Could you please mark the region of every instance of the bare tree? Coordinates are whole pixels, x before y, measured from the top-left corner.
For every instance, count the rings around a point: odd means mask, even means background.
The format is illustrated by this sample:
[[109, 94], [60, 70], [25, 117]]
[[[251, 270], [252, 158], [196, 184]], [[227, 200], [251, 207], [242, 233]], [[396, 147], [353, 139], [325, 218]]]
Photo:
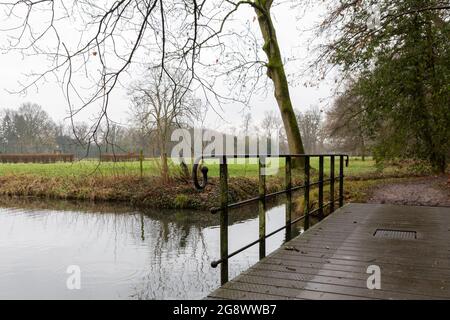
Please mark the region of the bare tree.
[[275, 112], [271, 111], [267, 112], [265, 112], [263, 120], [261, 122], [261, 126], [265, 136], [269, 138], [276, 136], [277, 138], [279, 135], [279, 131], [281, 126], [281, 122], [280, 118]]
[[251, 126], [252, 120], [252, 118], [251, 113], [246, 113], [243, 118], [242, 127], [241, 125], [243, 135], [246, 137], [250, 136], [249, 135], [249, 131]]
[[[174, 0], [170, 1], [154, 0], [125, 0], [105, 1], [81, 0], [68, 3], [62, 0], [31, 0], [27, 1], [7, 1], [0, 3], [5, 15], [7, 40], [3, 50], [16, 50], [23, 55], [46, 56], [48, 60], [48, 67], [29, 76], [30, 81], [22, 85], [24, 91], [35, 86], [52, 75], [56, 76], [64, 90], [71, 116], [75, 117], [91, 106], [97, 108], [95, 123], [91, 128], [91, 138], [95, 143], [95, 133], [104, 121], [109, 125], [108, 109], [113, 91], [135, 66], [145, 62], [158, 67], [163, 74], [173, 81], [173, 73], [165, 66], [170, 65], [182, 68], [189, 79], [187, 88], [195, 85], [196, 89], [204, 93], [205, 99], [213, 98], [218, 102], [231, 99], [247, 103], [254, 92], [267, 86], [259, 84], [265, 70], [274, 87], [274, 93], [292, 153], [304, 153], [303, 144], [291, 100], [288, 82], [271, 11], [275, 5], [273, 0]], [[236, 23], [236, 11], [245, 6], [252, 8], [256, 14], [262, 41], [254, 33], [248, 21]], [[219, 78], [230, 83], [231, 88], [236, 89], [237, 95], [223, 95], [214, 87]], [[75, 34], [65, 31], [69, 26], [83, 27]], [[258, 57], [261, 50], [266, 54], [266, 60]], [[229, 26], [229, 21], [234, 21], [233, 26]]]
[[168, 182], [169, 178], [168, 153], [168, 145], [172, 131], [175, 127], [179, 127], [182, 122], [186, 123], [199, 117], [197, 104], [196, 104], [192, 95], [186, 91], [186, 87], [188, 80], [184, 79], [182, 73], [178, 74], [173, 73], [172, 79], [156, 70], [151, 70], [145, 79], [133, 84], [129, 91], [132, 98], [132, 111], [134, 122], [138, 123], [139, 127], [154, 133], [157, 139], [161, 161], [161, 177], [164, 182]]
[[12, 146], [18, 146], [18, 138], [14, 121], [15, 116], [15, 111], [10, 109], [2, 109], [2, 118], [0, 128], [0, 134], [2, 146], [2, 152], [6, 153], [9, 152], [13, 152], [16, 151], [12, 149]]
[[56, 125], [50, 117], [47, 112], [44, 111], [40, 105], [32, 103], [24, 103], [16, 110], [7, 109], [3, 111], [3, 120], [0, 126], [3, 145], [5, 152], [52, 152], [56, 147], [55, 137], [56, 129]]
[[327, 113], [325, 129], [335, 150], [336, 149], [349, 151], [362, 156], [363, 162], [367, 153], [368, 145], [370, 140], [367, 132], [368, 128], [365, 117], [366, 111], [361, 99], [350, 87], [348, 91], [338, 97], [331, 109]]
[[323, 142], [323, 136], [322, 131], [323, 123], [322, 110], [316, 107], [315, 107], [303, 112], [297, 111], [297, 117], [301, 130], [302, 136], [304, 140], [305, 146], [306, 151], [310, 153], [318, 153], [321, 146]]
[[284, 154], [289, 150], [286, 146], [287, 142], [286, 133], [283, 123], [278, 114], [273, 111], [268, 111], [270, 112], [266, 112], [264, 117], [260, 124], [263, 135], [270, 139], [276, 139], [279, 146], [279, 151]]

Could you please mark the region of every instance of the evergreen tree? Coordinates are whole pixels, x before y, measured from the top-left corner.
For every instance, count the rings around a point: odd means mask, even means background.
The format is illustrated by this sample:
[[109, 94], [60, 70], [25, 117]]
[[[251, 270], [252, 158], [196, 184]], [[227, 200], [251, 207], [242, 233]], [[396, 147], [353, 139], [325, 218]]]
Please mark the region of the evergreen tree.
[[[438, 171], [445, 172], [449, 160], [450, 140], [450, 10], [449, 1], [425, 0], [402, 0], [394, 2], [384, 0], [376, 2], [369, 0], [369, 6], [362, 6], [363, 1], [352, 2], [346, 1], [337, 10], [346, 17], [339, 20], [331, 14], [328, 24], [333, 20], [334, 26], [338, 26], [338, 35], [329, 45], [329, 62], [340, 65], [346, 75], [356, 76], [359, 81], [351, 88], [353, 96], [359, 96], [366, 114], [366, 126], [375, 142], [374, 153], [378, 158], [413, 157], [428, 160]], [[368, 22], [371, 18], [370, 4], [379, 6], [379, 24], [372, 28]]]

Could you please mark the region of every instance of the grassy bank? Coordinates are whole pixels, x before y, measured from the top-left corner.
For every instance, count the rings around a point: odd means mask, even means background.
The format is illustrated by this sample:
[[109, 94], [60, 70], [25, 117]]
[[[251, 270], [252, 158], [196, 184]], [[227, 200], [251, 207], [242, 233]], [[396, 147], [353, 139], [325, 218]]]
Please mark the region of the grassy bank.
[[[138, 161], [130, 162], [100, 162], [96, 160], [82, 160], [71, 163], [66, 163], [62, 162], [49, 164], [32, 163], [4, 164], [0, 164], [0, 176], [11, 175], [27, 175], [40, 176], [63, 177], [111, 176], [140, 176], [140, 164]], [[255, 159], [251, 159], [247, 161], [241, 159], [235, 162], [230, 161], [229, 166], [229, 173], [231, 177], [256, 177], [258, 173], [258, 166]], [[370, 158], [364, 161], [352, 157], [349, 168], [346, 168], [346, 173], [353, 176], [356, 175], [373, 174], [381, 170], [376, 165], [375, 161]], [[160, 169], [159, 159], [151, 158], [143, 160], [143, 176], [150, 177], [158, 176]], [[215, 177], [219, 177], [219, 166], [218, 161], [212, 160], [208, 160], [206, 164], [209, 169], [209, 175]], [[284, 160], [280, 159], [273, 159], [273, 167], [278, 166], [281, 174], [284, 172]], [[318, 168], [318, 158], [312, 158], [311, 163], [312, 168]], [[169, 163], [171, 171], [176, 174], [179, 169], [175, 164]], [[329, 160], [324, 162], [325, 168], [325, 173], [329, 173]], [[394, 168], [385, 168], [384, 172], [390, 171]]]
[[[159, 165], [156, 159], [149, 159], [144, 162], [144, 177], [140, 178], [139, 162], [113, 163], [100, 163], [93, 161], [82, 161], [73, 163], [39, 164], [0, 164], [0, 195], [14, 197], [32, 197], [56, 199], [120, 202], [140, 206], [159, 208], [177, 208], [206, 209], [218, 205], [219, 197], [218, 180], [219, 164], [214, 162], [208, 163], [210, 182], [205, 191], [201, 192], [195, 190], [191, 182], [178, 180], [175, 176], [173, 181], [167, 184], [162, 184], [157, 176], [159, 171]], [[346, 186], [346, 199], [356, 201], [364, 201], [365, 191], [373, 186], [388, 180], [424, 175], [428, 174], [428, 169], [417, 163], [411, 162], [392, 163], [384, 166], [377, 166], [372, 159], [364, 161], [357, 159], [351, 159], [349, 168], [346, 168], [347, 181]], [[256, 163], [230, 164], [230, 201], [239, 201], [256, 196], [258, 188], [257, 174], [258, 170]], [[268, 193], [283, 189], [283, 170], [284, 163], [280, 163], [279, 173], [267, 179]], [[297, 185], [302, 183], [302, 175], [295, 175], [294, 180]], [[312, 168], [318, 168], [318, 161], [312, 161]], [[329, 174], [329, 164], [325, 162], [325, 173]]]

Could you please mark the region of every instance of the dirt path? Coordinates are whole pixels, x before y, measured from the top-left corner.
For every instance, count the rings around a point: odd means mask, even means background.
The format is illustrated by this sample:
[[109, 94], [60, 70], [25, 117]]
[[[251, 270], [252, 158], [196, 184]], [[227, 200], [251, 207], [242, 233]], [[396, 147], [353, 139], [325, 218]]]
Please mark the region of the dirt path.
[[409, 181], [396, 184], [389, 184], [377, 187], [369, 198], [368, 203], [395, 204], [400, 205], [423, 206], [450, 206], [450, 182], [448, 177], [442, 176], [444, 177], [434, 177], [415, 179]]

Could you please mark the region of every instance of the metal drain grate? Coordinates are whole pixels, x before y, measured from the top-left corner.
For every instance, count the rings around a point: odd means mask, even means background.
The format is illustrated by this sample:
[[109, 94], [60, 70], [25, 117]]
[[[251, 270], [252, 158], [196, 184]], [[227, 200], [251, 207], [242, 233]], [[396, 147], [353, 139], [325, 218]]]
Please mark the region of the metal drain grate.
[[417, 239], [417, 233], [414, 231], [407, 231], [395, 230], [381, 229], [377, 229], [375, 233], [374, 234], [375, 237], [389, 239], [411, 240], [413, 240]]

